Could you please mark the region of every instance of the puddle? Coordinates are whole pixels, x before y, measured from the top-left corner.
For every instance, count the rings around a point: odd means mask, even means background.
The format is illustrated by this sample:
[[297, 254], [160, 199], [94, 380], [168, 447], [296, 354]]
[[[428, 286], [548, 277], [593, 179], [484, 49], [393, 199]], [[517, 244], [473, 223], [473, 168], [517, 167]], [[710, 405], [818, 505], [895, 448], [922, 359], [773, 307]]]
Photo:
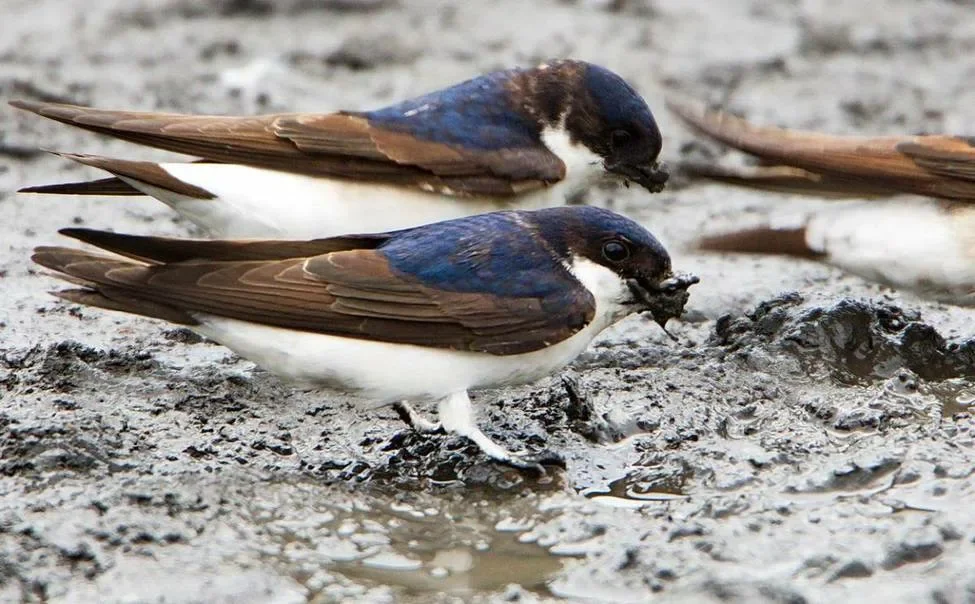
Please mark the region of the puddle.
[[401, 587], [409, 594], [437, 593], [463, 596], [483, 592], [499, 590], [510, 584], [516, 584], [527, 590], [544, 595], [551, 595], [547, 586], [548, 579], [562, 567], [564, 559], [557, 557], [538, 545], [519, 542], [517, 534], [497, 532], [492, 536], [472, 542], [462, 534], [440, 535], [440, 539], [404, 542], [395, 540], [391, 544], [399, 553], [391, 563], [388, 556], [382, 554], [353, 563], [338, 563], [333, 570], [355, 580]]
[[930, 394], [936, 398], [941, 405], [941, 415], [946, 418], [952, 418], [956, 413], [975, 412], [975, 384], [968, 380], [958, 378], [929, 384], [924, 387]]
[[[540, 511], [538, 497], [506, 497], [471, 494], [430, 497], [419, 495], [411, 502], [388, 503], [388, 498], [379, 494], [365, 505], [360, 497], [354, 505], [334, 504], [315, 505], [313, 509], [267, 510], [257, 512], [272, 543], [271, 560], [307, 587], [314, 597], [328, 598], [322, 591], [339, 575], [367, 588], [389, 586], [399, 597], [418, 597], [434, 593], [465, 597], [501, 590], [512, 584], [539, 595], [552, 596], [547, 584], [568, 560], [537, 544], [518, 538], [551, 515]], [[294, 504], [294, 493], [287, 497]]]
[[692, 476], [692, 472], [675, 472], [673, 468], [660, 465], [641, 468], [609, 483], [606, 488], [597, 487], [586, 490], [582, 494], [592, 501], [615, 507], [640, 507], [649, 503], [688, 498], [684, 489], [686, 481]]

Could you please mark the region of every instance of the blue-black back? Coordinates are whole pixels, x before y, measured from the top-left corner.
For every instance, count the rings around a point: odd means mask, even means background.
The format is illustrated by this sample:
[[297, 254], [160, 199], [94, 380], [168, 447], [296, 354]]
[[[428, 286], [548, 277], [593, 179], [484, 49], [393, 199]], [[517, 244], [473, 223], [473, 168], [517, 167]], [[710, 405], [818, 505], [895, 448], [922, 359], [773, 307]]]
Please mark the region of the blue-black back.
[[489, 293], [508, 297], [544, 297], [559, 294], [576, 283], [564, 266], [553, 255], [551, 249], [541, 242], [533, 229], [520, 223], [518, 212], [497, 212], [443, 222], [400, 232], [379, 248], [388, 259], [392, 270], [419, 280], [429, 286], [448, 291], [471, 293]]
[[378, 110], [361, 113], [372, 125], [389, 130], [409, 133], [419, 139], [467, 148], [487, 151], [513, 147], [527, 147], [538, 144], [538, 124], [529, 117], [519, 112], [509, 98], [505, 84], [511, 77], [522, 72], [518, 68], [484, 75], [442, 90], [437, 91]]

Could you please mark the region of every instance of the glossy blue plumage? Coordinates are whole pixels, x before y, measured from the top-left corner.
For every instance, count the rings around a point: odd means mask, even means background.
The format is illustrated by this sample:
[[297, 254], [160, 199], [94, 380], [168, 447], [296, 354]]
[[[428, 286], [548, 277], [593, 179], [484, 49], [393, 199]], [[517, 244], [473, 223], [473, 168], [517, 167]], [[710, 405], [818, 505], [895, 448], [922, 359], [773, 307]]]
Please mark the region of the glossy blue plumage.
[[531, 229], [519, 222], [519, 212], [488, 213], [400, 232], [380, 248], [394, 272], [412, 277], [431, 287], [447, 291], [470, 293], [487, 293], [507, 297], [545, 297], [571, 284], [571, 276]]
[[418, 280], [427, 286], [450, 292], [483, 293], [506, 297], [556, 297], [579, 287], [565, 266], [571, 259], [570, 244], [587, 240], [600, 241], [606, 238], [622, 236], [640, 247], [663, 258], [669, 258], [664, 248], [646, 229], [629, 219], [604, 209], [584, 206], [551, 208], [532, 212], [497, 212], [448, 221], [395, 233], [380, 249], [394, 272]]
[[472, 149], [487, 151], [509, 148], [528, 147], [537, 144], [539, 127], [536, 122], [518, 110], [510, 100], [504, 85], [510, 78], [524, 70], [513, 69], [484, 75], [450, 87], [381, 109], [361, 114], [374, 126], [393, 131], [410, 133], [418, 139]]
[[610, 124], [623, 124], [629, 122], [641, 122], [649, 124], [656, 124], [649, 108], [637, 91], [618, 75], [606, 69], [596, 65], [589, 65], [584, 76], [585, 85], [600, 111], [603, 118]]
[[669, 258], [668, 254], [660, 242], [642, 226], [630, 219], [605, 209], [589, 206], [569, 208], [562, 207], [539, 210], [533, 214], [539, 232], [549, 245], [561, 255], [568, 255], [570, 243], [586, 239], [598, 241], [617, 236], [623, 236], [637, 246], [663, 258]]

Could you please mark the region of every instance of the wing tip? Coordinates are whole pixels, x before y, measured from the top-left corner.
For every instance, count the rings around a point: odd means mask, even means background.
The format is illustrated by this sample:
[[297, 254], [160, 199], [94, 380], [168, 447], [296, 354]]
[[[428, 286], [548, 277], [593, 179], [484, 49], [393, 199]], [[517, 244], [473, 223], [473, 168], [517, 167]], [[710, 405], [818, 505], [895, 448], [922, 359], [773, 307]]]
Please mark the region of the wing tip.
[[191, 313], [155, 300], [151, 292], [139, 287], [138, 283], [116, 283], [109, 275], [115, 268], [145, 266], [135, 262], [107, 257], [81, 250], [55, 246], [37, 246], [30, 257], [33, 262], [53, 272], [53, 276], [76, 286], [70, 289], [50, 291], [53, 296], [73, 303], [148, 317], [185, 325], [199, 324]]
[[751, 128], [751, 124], [743, 118], [724, 110], [711, 109], [707, 103], [693, 98], [673, 95], [668, 95], [665, 100], [665, 106], [686, 125], [699, 132], [718, 139], [717, 133], [730, 128], [745, 129]]
[[52, 271], [59, 273], [67, 274], [67, 267], [72, 261], [77, 259], [81, 256], [85, 255], [85, 252], [60, 246], [36, 246], [32, 252], [30, 259], [32, 262]]
[[667, 109], [682, 119], [686, 116], [693, 116], [706, 113], [707, 109], [704, 102], [687, 96], [674, 94], [668, 94], [664, 100]]
[[89, 287], [82, 283], [82, 287], [63, 290], [56, 290], [48, 292], [53, 296], [71, 303], [162, 320], [181, 325], [193, 326], [200, 323], [192, 315], [182, 310], [152, 301], [130, 296], [120, 291], [101, 291], [95, 283]]
[[37, 101], [32, 101], [24, 99], [14, 99], [8, 101], [8, 105], [18, 109], [28, 111], [36, 114], [40, 108], [44, 103]]
[[51, 109], [88, 109], [84, 106], [71, 103], [50, 101], [21, 99], [13, 99], [8, 101], [8, 105], [18, 109], [26, 111], [47, 117], [53, 117], [55, 116], [45, 115], [45, 111]]

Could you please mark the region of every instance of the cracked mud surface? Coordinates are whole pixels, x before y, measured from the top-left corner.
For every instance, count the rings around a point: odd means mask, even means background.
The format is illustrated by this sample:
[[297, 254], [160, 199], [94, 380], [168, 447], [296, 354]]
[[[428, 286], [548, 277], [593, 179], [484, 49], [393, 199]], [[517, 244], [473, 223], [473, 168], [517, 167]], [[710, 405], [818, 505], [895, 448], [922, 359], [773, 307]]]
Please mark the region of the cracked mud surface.
[[[45, 294], [57, 284], [27, 264], [32, 246], [59, 242], [55, 229], [75, 225], [168, 235], [194, 234], [190, 226], [153, 200], [22, 197], [15, 188], [97, 174], [32, 150], [36, 147], [147, 158], [162, 156], [1, 107], [0, 113], [0, 481], [0, 601], [37, 601], [528, 601], [975, 601], [975, 385], [974, 311], [920, 301], [815, 264], [791, 260], [699, 256], [681, 249], [703, 226], [727, 224], [788, 203], [805, 207], [819, 202], [678, 182], [654, 197], [632, 189], [598, 189], [590, 197], [640, 220], [670, 245], [675, 268], [700, 275], [673, 344], [651, 321], [634, 316], [608, 332], [566, 371], [528, 387], [474, 393], [482, 426], [506, 447], [560, 450], [569, 466], [539, 479], [491, 464], [463, 439], [411, 434], [390, 409], [357, 412], [345, 397], [297, 391], [194, 334], [152, 321], [63, 304]], [[268, 0], [211, 2], [7, 0], [0, 47], [0, 98], [61, 99], [107, 107], [221, 113], [374, 107], [500, 67], [564, 55], [587, 59], [617, 70], [647, 96], [665, 133], [665, 159], [722, 152], [689, 136], [662, 108], [666, 90], [719, 102], [755, 121], [841, 133], [972, 132], [974, 20], [964, 2], [887, 0], [867, 9], [838, 1], [746, 2], [707, 5], [668, 1], [493, 3]]]

